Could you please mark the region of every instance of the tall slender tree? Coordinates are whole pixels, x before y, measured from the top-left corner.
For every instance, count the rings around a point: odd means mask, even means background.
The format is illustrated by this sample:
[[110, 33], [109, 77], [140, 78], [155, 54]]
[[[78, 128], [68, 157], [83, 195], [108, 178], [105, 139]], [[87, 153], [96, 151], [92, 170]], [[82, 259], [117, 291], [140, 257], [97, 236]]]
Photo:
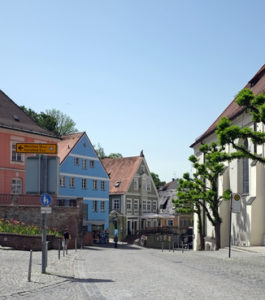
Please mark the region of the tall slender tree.
[[[195, 212], [201, 215], [201, 211], [199, 207], [203, 208], [205, 211], [208, 219], [214, 227], [215, 233], [216, 251], [221, 247], [221, 226], [222, 220], [219, 211], [219, 206], [222, 200], [229, 200], [231, 195], [230, 190], [225, 190], [222, 195], [218, 195], [218, 177], [224, 172], [225, 166], [223, 161], [231, 159], [224, 151], [224, 148], [217, 145], [217, 143], [213, 143], [210, 145], [201, 145], [200, 150], [204, 156], [204, 162], [200, 163], [198, 159], [194, 154], [188, 158], [192, 162], [194, 170], [193, 177], [186, 175], [184, 177], [183, 185], [180, 187], [178, 196], [185, 202], [185, 208], [193, 205]], [[201, 239], [201, 246], [205, 245]], [[178, 210], [178, 201], [175, 206]], [[198, 226], [202, 226], [201, 222]]]

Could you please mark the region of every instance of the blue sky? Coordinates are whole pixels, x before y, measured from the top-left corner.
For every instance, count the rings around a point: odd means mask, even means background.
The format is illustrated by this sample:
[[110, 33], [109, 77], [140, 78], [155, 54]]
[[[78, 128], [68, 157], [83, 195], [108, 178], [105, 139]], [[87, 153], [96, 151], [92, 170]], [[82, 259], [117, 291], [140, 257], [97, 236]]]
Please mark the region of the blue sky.
[[170, 181], [172, 177], [181, 177], [184, 172], [191, 172], [191, 167], [188, 158], [192, 151], [189, 147], [199, 135], [203, 133], [265, 62], [264, 57], [265, 50], [264, 1], [228, 0], [219, 1], [211, 0], [206, 1], [192, 0], [188, 1], [124, 0], [89, 1], [43, 0], [6, 1], [0, 0], [0, 88], [19, 105], [24, 105], [38, 112], [54, 108], [68, 115], [74, 120], [79, 131], [86, 131], [93, 144], [101, 144], [106, 153], [118, 152], [125, 156], [136, 156], [143, 149], [150, 170], [158, 174], [161, 180]]

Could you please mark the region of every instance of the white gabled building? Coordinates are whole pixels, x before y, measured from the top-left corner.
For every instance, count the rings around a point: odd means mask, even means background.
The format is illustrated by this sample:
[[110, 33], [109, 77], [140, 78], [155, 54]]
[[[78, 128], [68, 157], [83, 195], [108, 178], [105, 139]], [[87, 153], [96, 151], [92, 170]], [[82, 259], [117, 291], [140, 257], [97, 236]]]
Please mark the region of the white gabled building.
[[[258, 163], [249, 159], [245, 158], [239, 160], [235, 160], [230, 163], [226, 163], [227, 167], [223, 174], [219, 178], [219, 194], [222, 194], [223, 190], [227, 189], [231, 189], [233, 193], [237, 193], [241, 195], [240, 204], [240, 213], [232, 213], [232, 245], [251, 246], [260, 246], [265, 245], [265, 164]], [[234, 99], [216, 120], [191, 146], [194, 150], [194, 154], [203, 162], [203, 155], [199, 151], [200, 144], [210, 143], [218, 140], [215, 132], [217, 124], [222, 117], [228, 117], [231, 121], [231, 125], [247, 126], [258, 131], [265, 132], [265, 127], [262, 123], [254, 124], [250, 114], [246, 112], [244, 107], [238, 106]], [[220, 206], [220, 214], [222, 218], [221, 233], [221, 247], [228, 247], [229, 235], [229, 214], [230, 205], [229, 201], [223, 201]], [[265, 92], [265, 64], [248, 83], [245, 87], [251, 89], [257, 95]], [[206, 250], [214, 247], [214, 229], [205, 216], [205, 232]], [[249, 139], [248, 144], [248, 148], [265, 158], [265, 144], [255, 147]], [[194, 215], [195, 250], [199, 249], [199, 238], [196, 227], [197, 225], [197, 216]], [[226, 150], [229, 152], [233, 151], [231, 146], [226, 146]]]

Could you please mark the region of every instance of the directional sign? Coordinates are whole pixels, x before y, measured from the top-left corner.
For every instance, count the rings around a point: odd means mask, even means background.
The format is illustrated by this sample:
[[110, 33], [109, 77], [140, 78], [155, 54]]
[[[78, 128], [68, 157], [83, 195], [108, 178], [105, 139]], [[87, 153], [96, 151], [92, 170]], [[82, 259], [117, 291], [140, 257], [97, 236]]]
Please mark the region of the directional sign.
[[16, 146], [16, 152], [19, 153], [33, 153], [50, 154], [56, 154], [57, 152], [57, 144], [53, 144], [37, 143], [17, 143]]
[[41, 204], [44, 206], [49, 206], [51, 204], [52, 200], [51, 196], [49, 194], [45, 193], [41, 195]]
[[41, 213], [44, 214], [51, 214], [52, 210], [52, 208], [50, 207], [41, 207]]

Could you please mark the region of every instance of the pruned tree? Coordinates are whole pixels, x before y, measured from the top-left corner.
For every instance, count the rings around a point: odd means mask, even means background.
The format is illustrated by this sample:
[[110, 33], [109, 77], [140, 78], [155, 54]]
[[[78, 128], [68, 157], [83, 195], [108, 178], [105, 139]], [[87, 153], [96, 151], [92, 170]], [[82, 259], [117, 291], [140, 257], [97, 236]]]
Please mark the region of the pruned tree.
[[203, 228], [202, 219], [202, 207], [200, 204], [200, 200], [204, 197], [201, 193], [201, 186], [196, 183], [196, 179], [191, 178], [189, 173], [183, 174], [183, 178], [179, 179], [178, 183], [177, 194], [177, 198], [174, 198], [172, 201], [174, 205], [176, 213], [185, 214], [197, 214], [198, 218], [198, 231], [200, 239], [201, 250], [204, 250]]
[[[225, 166], [223, 161], [230, 159], [224, 151], [224, 148], [218, 147], [217, 143], [213, 143], [210, 145], [204, 144], [199, 148], [204, 156], [204, 162], [200, 163], [198, 159], [194, 154], [188, 158], [192, 162], [194, 170], [193, 177], [186, 175], [183, 178], [183, 182], [180, 186], [178, 196], [183, 203], [179, 202], [174, 203], [176, 210], [183, 210], [191, 209], [190, 206], [192, 206], [195, 213], [201, 214], [201, 208], [204, 210], [208, 219], [214, 227], [215, 231], [216, 250], [219, 250], [221, 243], [221, 224], [222, 220], [219, 213], [219, 206], [222, 200], [229, 200], [231, 195], [230, 190], [225, 190], [222, 195], [218, 195], [218, 178], [224, 171]], [[205, 244], [201, 239], [201, 245]], [[200, 227], [202, 223], [199, 224]], [[202, 230], [202, 227], [199, 228]]]
[[[218, 122], [216, 133], [218, 137], [219, 143], [223, 146], [229, 144], [233, 147], [235, 151], [230, 154], [230, 159], [247, 157], [265, 164], [265, 158], [258, 155], [256, 148], [257, 145], [261, 145], [265, 143], [265, 133], [257, 130], [257, 123], [261, 123], [265, 124], [265, 93], [255, 96], [253, 92], [249, 89], [242, 89], [238, 94], [235, 100], [238, 105], [245, 107], [247, 112], [249, 112], [252, 116], [253, 124], [253, 128], [247, 127], [242, 127], [235, 125], [231, 125], [231, 122], [228, 118], [224, 117]], [[247, 141], [251, 140], [254, 145], [254, 150], [252, 151], [247, 147], [247, 143], [241, 142], [239, 141]]]

